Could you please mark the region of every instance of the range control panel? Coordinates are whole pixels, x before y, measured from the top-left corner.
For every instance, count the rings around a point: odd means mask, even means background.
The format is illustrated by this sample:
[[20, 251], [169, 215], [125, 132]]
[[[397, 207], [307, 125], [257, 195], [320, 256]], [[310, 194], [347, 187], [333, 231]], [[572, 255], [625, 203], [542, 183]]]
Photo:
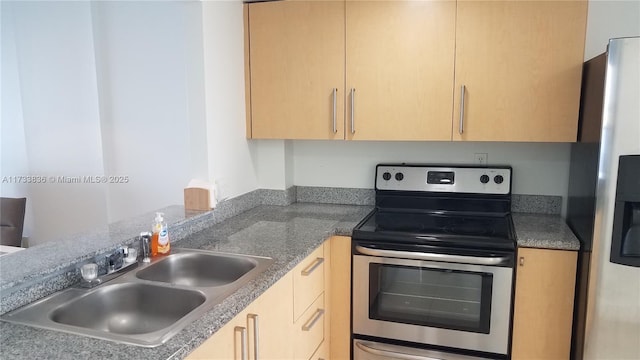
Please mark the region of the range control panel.
[[377, 165], [376, 170], [376, 178], [375, 182], [376, 190], [440, 192], [463, 193], [498, 194], [510, 194], [512, 168], [508, 167], [452, 167], [421, 165]]

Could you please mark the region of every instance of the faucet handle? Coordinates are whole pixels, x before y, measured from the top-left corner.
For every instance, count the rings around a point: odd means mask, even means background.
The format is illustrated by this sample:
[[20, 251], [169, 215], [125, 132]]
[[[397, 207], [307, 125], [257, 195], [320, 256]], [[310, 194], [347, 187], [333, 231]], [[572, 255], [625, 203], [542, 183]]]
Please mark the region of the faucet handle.
[[122, 248], [118, 248], [111, 254], [106, 256], [108, 271], [108, 272], [112, 272], [119, 269], [123, 267], [124, 261], [124, 249]]
[[141, 232], [140, 235], [141, 246], [140, 246], [143, 260], [142, 261], [146, 263], [150, 262], [150, 244], [152, 236], [152, 232]]

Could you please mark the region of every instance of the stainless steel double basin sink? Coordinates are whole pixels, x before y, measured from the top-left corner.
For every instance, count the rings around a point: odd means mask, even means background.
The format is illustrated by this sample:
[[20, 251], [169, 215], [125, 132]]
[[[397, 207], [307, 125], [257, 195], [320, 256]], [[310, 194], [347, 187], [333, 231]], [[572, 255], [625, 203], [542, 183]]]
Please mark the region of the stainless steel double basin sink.
[[141, 265], [110, 281], [91, 289], [72, 287], [4, 315], [0, 318], [5, 321], [147, 347], [154, 347], [163, 343], [266, 269], [274, 261], [269, 258], [187, 249], [173, 249], [171, 255], [155, 259], [149, 264]]

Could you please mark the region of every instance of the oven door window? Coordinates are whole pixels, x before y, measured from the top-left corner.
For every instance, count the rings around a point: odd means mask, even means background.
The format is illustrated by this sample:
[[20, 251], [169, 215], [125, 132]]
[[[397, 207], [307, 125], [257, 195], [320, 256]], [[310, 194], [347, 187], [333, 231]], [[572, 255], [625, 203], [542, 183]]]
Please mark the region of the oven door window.
[[489, 334], [490, 329], [491, 305], [493, 277], [491, 273], [474, 272], [381, 264], [371, 263], [370, 271], [369, 317], [372, 319], [440, 328]]

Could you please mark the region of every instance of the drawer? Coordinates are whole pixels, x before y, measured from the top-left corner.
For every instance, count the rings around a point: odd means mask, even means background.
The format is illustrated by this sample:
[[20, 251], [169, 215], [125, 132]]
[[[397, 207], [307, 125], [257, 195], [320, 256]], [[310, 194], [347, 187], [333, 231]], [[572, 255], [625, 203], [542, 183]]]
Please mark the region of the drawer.
[[310, 359], [322, 343], [324, 339], [325, 313], [324, 300], [324, 294], [321, 294], [303, 314], [299, 320], [295, 322], [294, 327], [295, 340], [294, 343], [294, 359]]
[[324, 274], [325, 270], [324, 255], [324, 246], [322, 245], [293, 269], [293, 285], [294, 295], [293, 293], [294, 316], [293, 320], [297, 321], [301, 316], [309, 307], [312, 303], [324, 290]]
[[329, 353], [329, 343], [326, 338], [320, 346], [316, 351], [311, 357], [309, 360], [330, 360]]

